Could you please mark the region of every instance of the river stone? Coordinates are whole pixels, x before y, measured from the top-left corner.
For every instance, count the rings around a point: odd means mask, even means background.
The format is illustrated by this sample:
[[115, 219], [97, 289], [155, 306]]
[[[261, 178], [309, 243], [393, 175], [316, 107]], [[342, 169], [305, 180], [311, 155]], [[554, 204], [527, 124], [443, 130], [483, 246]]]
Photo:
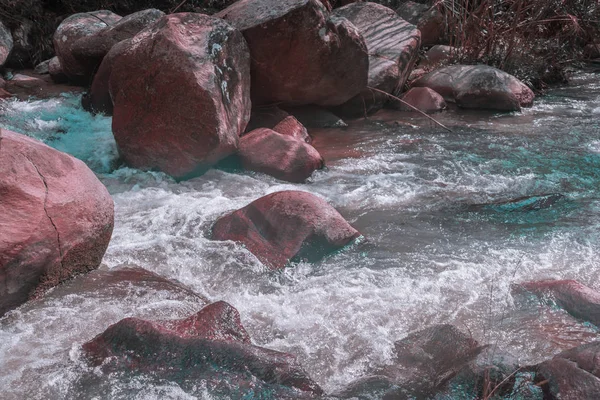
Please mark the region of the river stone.
[[432, 6], [411, 1], [406, 1], [396, 9], [397, 14], [402, 18], [412, 24], [416, 25], [421, 33], [421, 45], [426, 47], [439, 44], [444, 36], [445, 24], [443, 15], [441, 14], [436, 5]]
[[13, 45], [13, 40], [11, 32], [6, 28], [4, 24], [0, 20], [0, 67], [4, 65], [12, 49]]
[[0, 315], [24, 302], [29, 298], [77, 274], [89, 271], [98, 267], [110, 240], [114, 223], [113, 202], [108, 192], [95, 175], [83, 162], [25, 136], [5, 130], [0, 130], [0, 224]]
[[314, 171], [323, 167], [324, 161], [316, 149], [301, 138], [283, 134], [267, 128], [260, 128], [246, 134], [240, 139], [239, 150], [238, 154], [243, 168], [247, 170], [264, 173], [285, 181], [299, 183], [303, 182], [311, 176]]
[[118, 15], [106, 10], [101, 10], [92, 12], [75, 14], [70, 16], [61, 22], [53, 36], [54, 49], [59, 60], [64, 73], [73, 84], [87, 85], [91, 82], [92, 76], [86, 67], [77, 59], [73, 53], [73, 47], [78, 40], [87, 36], [93, 35], [109, 26], [114, 25], [122, 18]]
[[[443, 97], [432, 89], [424, 87], [414, 87], [402, 96], [402, 100], [405, 102], [421, 111], [428, 113], [444, 110], [447, 106], [447, 105]], [[414, 109], [400, 102], [393, 102], [395, 107], [403, 111], [414, 111]]]
[[85, 36], [78, 39], [72, 44], [71, 51], [73, 56], [85, 70], [85, 75], [91, 77], [93, 76], [105, 56], [114, 45], [126, 39], [130, 39], [142, 30], [158, 20], [166, 14], [156, 9], [147, 9], [129, 15], [121, 19], [112, 25], [106, 27], [90, 35]]
[[496, 68], [484, 65], [453, 65], [436, 70], [413, 82], [413, 87], [429, 87], [443, 96], [446, 101], [454, 102], [462, 108], [481, 109], [488, 109], [502, 111], [519, 111], [522, 107], [531, 106], [535, 97], [533, 92], [524, 84], [513, 76]]
[[53, 82], [58, 83], [64, 83], [68, 82], [68, 77], [64, 73], [59, 59], [55, 56], [55, 57], [51, 58], [48, 65], [48, 72]]
[[242, 32], [250, 49], [252, 60], [252, 100], [254, 105], [278, 103], [297, 105], [312, 104], [331, 106], [342, 104], [362, 91], [367, 86], [368, 64], [368, 56], [364, 40], [357, 29], [346, 19], [334, 16], [327, 18], [327, 10], [319, 0], [241, 0], [216, 15], [230, 23]]
[[290, 136], [310, 144], [313, 141], [307, 130], [294, 116], [287, 116], [271, 129], [283, 135]]
[[218, 240], [232, 240], [242, 244], [270, 269], [274, 270], [283, 268], [292, 259], [316, 261], [331, 252], [341, 248], [355, 240], [360, 235], [335, 209], [322, 199], [310, 193], [299, 191], [282, 191], [267, 195], [256, 200], [245, 207], [219, 218], [213, 227], [212, 238]]
[[348, 5], [335, 10], [332, 15], [345, 18], [356, 26], [365, 40], [369, 57], [368, 88], [364, 89], [361, 93], [336, 109], [344, 115], [360, 116], [379, 110], [391, 98], [382, 93], [369, 88], [373, 88], [389, 94], [396, 95], [401, 92], [417, 58], [420, 45], [420, 33], [418, 29], [398, 16], [393, 10], [381, 5], [369, 2], [364, 3], [360, 2]]
[[109, 53], [109, 90], [114, 106], [112, 128], [121, 155], [126, 163], [133, 167], [146, 170], [158, 169], [178, 179], [183, 179], [200, 175], [217, 162], [237, 150], [239, 135], [243, 132], [250, 117], [250, 55], [244, 39], [240, 32], [220, 19], [196, 13], [168, 14], [124, 44], [115, 55]]
[[119, 370], [132, 370], [142, 372], [151, 372], [170, 379], [201, 377], [205, 379], [207, 371], [228, 371], [236, 373], [248, 373], [266, 383], [287, 386], [315, 396], [324, 394], [322, 390], [306, 373], [298, 363], [293, 355], [263, 348], [253, 345], [248, 334], [242, 325], [239, 312], [229, 304], [221, 301], [207, 306], [194, 315], [182, 320], [158, 321], [149, 321], [136, 318], [126, 318], [111, 326], [105, 331], [92, 340], [84, 344], [83, 348], [91, 363], [108, 371]]
[[554, 301], [570, 314], [577, 318], [590, 322], [595, 325], [600, 327], [600, 293], [574, 280], [544, 280], [521, 283], [513, 286], [513, 291], [533, 294], [541, 299]]

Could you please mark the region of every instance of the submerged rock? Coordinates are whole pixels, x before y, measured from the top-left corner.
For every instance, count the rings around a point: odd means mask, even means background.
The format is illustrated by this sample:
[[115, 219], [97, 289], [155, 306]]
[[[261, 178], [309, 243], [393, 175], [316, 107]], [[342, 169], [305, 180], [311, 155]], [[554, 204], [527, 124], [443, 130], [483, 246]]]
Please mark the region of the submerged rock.
[[24, 302], [29, 298], [73, 276], [98, 267], [110, 240], [114, 221], [113, 202], [106, 189], [84, 163], [25, 136], [5, 130], [0, 130], [0, 224], [0, 315]]
[[[430, 88], [420, 87], [410, 88], [410, 90], [402, 96], [402, 100], [423, 112], [434, 112], [443, 110], [448, 106], [442, 96]], [[404, 111], [414, 111], [414, 109], [400, 102], [394, 102], [394, 107]]]
[[0, 20], [0, 67], [4, 65], [13, 47], [13, 40], [12, 35], [9, 29], [5, 27], [5, 26]]
[[78, 40], [87, 36], [93, 35], [109, 26], [114, 25], [122, 18], [118, 15], [106, 10], [93, 11], [95, 12], [73, 14], [61, 22], [53, 36], [54, 49], [59, 60], [64, 73], [72, 83], [82, 85], [87, 85], [92, 81], [92, 76], [86, 67], [77, 59], [73, 53], [73, 47]]
[[354, 25], [344, 18], [333, 16], [327, 18], [327, 10], [319, 0], [240, 0], [214, 16], [224, 19], [242, 32], [250, 49], [252, 60], [252, 100], [255, 105], [278, 103], [295, 105], [316, 104], [326, 106], [332, 106], [342, 104], [362, 91], [367, 85], [368, 66], [369, 60], [364, 40]]
[[396, 11], [400, 17], [412, 24], [416, 25], [421, 33], [421, 46], [429, 46], [437, 44], [441, 42], [444, 35], [445, 23], [442, 15], [435, 5], [431, 6], [427, 4], [420, 4], [419, 2], [405, 1]]
[[147, 9], [131, 14], [108, 26], [94, 33], [75, 40], [71, 47], [71, 51], [74, 58], [78, 61], [80, 66], [85, 70], [85, 75], [91, 78], [98, 68], [102, 60], [114, 45], [126, 39], [130, 39], [142, 30], [158, 20], [166, 14], [156, 9]]
[[92, 363], [106, 370], [130, 370], [142, 372], [152, 372], [170, 379], [201, 377], [224, 370], [239, 373], [248, 373], [266, 383], [285, 386], [316, 395], [324, 394], [322, 390], [306, 373], [291, 354], [278, 352], [253, 345], [248, 334], [242, 325], [238, 311], [226, 302], [218, 302], [206, 306], [196, 314], [182, 320], [158, 321], [148, 321], [135, 318], [126, 318], [111, 326], [104, 332], [82, 346]]
[[488, 109], [502, 111], [517, 111], [524, 107], [532, 105], [535, 96], [531, 90], [514, 76], [492, 67], [484, 65], [454, 65], [435, 70], [414, 82], [413, 87], [428, 87], [434, 90], [444, 97], [446, 101], [454, 102], [460, 107], [474, 109]]
[[490, 203], [469, 205], [469, 210], [474, 211], [478, 211], [482, 210], [504, 212], [526, 212], [550, 208], [565, 197], [564, 195], [557, 193], [533, 196], [525, 196], [509, 200]]
[[[345, 115], [360, 116], [379, 110], [390, 98], [383, 93], [396, 95], [401, 92], [417, 58], [420, 45], [420, 33], [417, 27], [400, 18], [394, 11], [384, 6], [369, 2], [364, 3], [360, 2], [348, 5], [335, 10], [332, 15], [345, 18], [354, 24], [363, 36], [365, 40], [369, 56], [368, 87], [356, 96], [336, 109]], [[374, 91], [370, 87], [384, 92]]]
[[289, 135], [282, 134], [266, 128], [259, 128], [245, 135], [240, 139], [239, 152], [242, 167], [248, 170], [265, 173], [281, 180], [300, 183], [310, 177], [315, 170], [322, 168], [324, 163], [322, 158], [316, 149], [302, 139]]
[[600, 328], [600, 293], [574, 280], [545, 280], [522, 283], [513, 286], [513, 291], [517, 293], [530, 293], [542, 299], [553, 301], [566, 310], [570, 314], [577, 318], [588, 321]]
[[597, 399], [600, 392], [600, 342], [596, 341], [560, 353], [553, 358], [540, 364], [535, 367], [537, 374], [536, 379], [544, 392], [544, 398], [567, 400], [593, 400]]
[[259, 198], [245, 207], [218, 219], [212, 229], [212, 238], [218, 240], [232, 240], [242, 244], [270, 269], [281, 269], [292, 259], [315, 261], [330, 253], [347, 245], [361, 235], [331, 206], [320, 198], [307, 192], [295, 191], [281, 191]]
[[243, 132], [250, 117], [250, 57], [248, 48], [241, 33], [222, 20], [197, 13], [181, 13], [165, 16], [129, 41], [121, 42], [118, 49], [112, 48], [103, 63], [111, 63], [108, 68], [110, 96], [114, 104], [112, 128], [121, 155], [126, 163], [133, 167], [146, 170], [158, 169], [180, 180], [200, 175], [217, 162], [237, 150], [239, 135]]
[[485, 347], [479, 345], [477, 341], [462, 332], [452, 325], [443, 324], [433, 326], [411, 334], [395, 343], [395, 357], [394, 364], [378, 369], [373, 375], [360, 379], [352, 384], [339, 395], [343, 398], [358, 397], [376, 392], [382, 399], [396, 399], [429, 398], [444, 387], [447, 382], [468, 366], [480, 353]]

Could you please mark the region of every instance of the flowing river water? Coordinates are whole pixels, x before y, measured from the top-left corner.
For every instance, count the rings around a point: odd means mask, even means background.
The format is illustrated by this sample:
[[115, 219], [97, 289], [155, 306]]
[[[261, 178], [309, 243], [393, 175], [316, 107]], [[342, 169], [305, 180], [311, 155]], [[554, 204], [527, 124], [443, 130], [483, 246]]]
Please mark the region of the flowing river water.
[[[449, 133], [415, 114], [389, 111], [352, 123], [351, 127], [314, 132], [314, 146], [325, 156], [327, 168], [314, 174], [307, 184], [288, 184], [264, 175], [213, 170], [196, 179], [177, 183], [161, 173], [145, 172], [120, 166], [108, 116], [92, 116], [81, 109], [77, 95], [37, 101], [9, 101], [0, 112], [0, 126], [35, 137], [86, 162], [99, 176], [114, 198], [116, 216], [114, 234], [101, 267], [102, 272], [133, 264], [176, 281], [211, 301], [224, 300], [236, 307], [255, 344], [295, 354], [309, 374], [331, 394], [380, 365], [391, 361], [393, 342], [415, 330], [437, 323], [452, 323], [481, 342], [492, 345], [495, 354], [523, 364], [539, 362], [560, 351], [596, 338], [596, 327], [577, 321], [556, 307], [519, 301], [511, 295], [511, 284], [547, 278], [570, 278], [600, 290], [600, 257], [600, 78], [592, 73], [578, 73], [569, 86], [557, 88], [537, 100], [535, 106], [520, 113], [502, 114], [457, 110], [435, 115], [454, 132]], [[181, 318], [198, 311], [204, 303], [190, 293], [173, 296], [160, 287], [123, 284], [112, 291], [110, 281], [93, 287], [80, 277], [0, 318], [0, 398], [9, 399], [112, 398], [116, 399], [269, 398], [266, 394], [200, 381], [186, 385], [149, 376], [104, 375], [85, 364], [80, 346], [125, 316], [154, 319]], [[239, 208], [268, 193], [290, 189], [308, 191], [327, 199], [366, 239], [315, 264], [300, 263], [275, 274], [265, 270], [253, 255], [235, 243], [211, 241], [210, 228], [220, 215]], [[551, 205], [535, 207], [548, 194], [556, 194]], [[526, 196], [543, 196], [514, 203], [504, 202]]]

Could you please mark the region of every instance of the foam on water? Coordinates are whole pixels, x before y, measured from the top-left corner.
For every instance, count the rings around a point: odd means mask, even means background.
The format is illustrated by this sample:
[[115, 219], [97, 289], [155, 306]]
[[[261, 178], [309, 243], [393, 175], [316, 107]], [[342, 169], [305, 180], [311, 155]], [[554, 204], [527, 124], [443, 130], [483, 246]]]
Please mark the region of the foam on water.
[[[0, 123], [43, 140], [83, 159], [97, 172], [115, 198], [116, 221], [113, 238], [103, 261], [109, 269], [129, 262], [183, 283], [211, 300], [226, 300], [237, 308], [255, 344], [296, 354], [307, 371], [330, 393], [391, 359], [392, 343], [413, 330], [435, 323], [452, 323], [524, 363], [538, 362], [597, 333], [560, 311], [518, 303], [510, 294], [511, 283], [544, 278], [573, 278], [598, 288], [600, 237], [600, 203], [596, 195], [600, 177], [600, 131], [593, 112], [600, 93], [596, 78], [588, 76], [571, 89], [560, 89], [522, 113], [505, 114], [446, 112], [438, 117], [455, 131], [451, 134], [428, 126], [416, 117], [397, 113], [363, 122], [356, 128], [326, 132], [327, 140], [360, 151], [361, 156], [330, 156], [327, 169], [316, 173], [307, 184], [290, 184], [256, 173], [233, 174], [215, 169], [196, 179], [178, 183], [163, 174], [119, 167], [108, 117], [91, 117], [78, 107], [78, 99], [69, 97], [39, 102], [11, 102]], [[124, 316], [135, 315], [156, 319], [169, 310], [175, 317], [192, 311], [186, 300], [162, 302], [159, 294], [138, 299], [133, 295], [106, 300], [76, 292], [69, 296], [52, 295], [48, 301], [27, 304], [0, 320], [0, 358], [10, 365], [10, 373], [0, 373], [0, 385], [10, 388], [15, 397], [41, 398], [45, 393], [86, 396], [85, 389], [77, 388], [84, 366], [77, 352], [81, 344]], [[309, 191], [331, 202], [367, 239], [314, 265], [301, 263], [278, 273], [269, 273], [254, 256], [237, 243], [210, 241], [211, 226], [219, 216], [244, 206], [264, 194], [291, 189]], [[215, 392], [205, 386], [192, 389], [142, 376], [133, 380], [115, 377], [96, 396], [116, 398], [208, 398]], [[474, 209], [470, 206], [558, 192], [566, 196], [547, 209], [526, 212], [516, 207]], [[393, 119], [405, 119], [425, 127], [418, 130], [390, 124]], [[559, 336], [558, 331], [573, 332], [570, 337]]]

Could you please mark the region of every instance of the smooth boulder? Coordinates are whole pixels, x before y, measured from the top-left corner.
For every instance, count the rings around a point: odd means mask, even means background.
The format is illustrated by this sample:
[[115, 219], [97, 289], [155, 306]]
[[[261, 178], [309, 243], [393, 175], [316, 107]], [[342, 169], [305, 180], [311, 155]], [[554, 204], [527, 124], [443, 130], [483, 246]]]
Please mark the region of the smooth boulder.
[[292, 105], [316, 104], [326, 106], [334, 106], [344, 103], [362, 91], [367, 86], [368, 65], [369, 61], [365, 42], [356, 27], [347, 20], [333, 15], [328, 18], [325, 6], [319, 0], [240, 0], [214, 16], [224, 19], [242, 32], [249, 46], [252, 58], [252, 100], [255, 105], [281, 103]]
[[82, 346], [91, 363], [108, 371], [121, 370], [144, 372], [152, 372], [168, 379], [179, 379], [202, 378], [211, 372], [218, 374], [223, 371], [234, 373], [249, 374], [268, 384], [285, 386], [313, 395], [320, 395], [324, 392], [306, 373], [298, 363], [293, 355], [263, 348], [252, 344], [250, 337], [242, 325], [239, 312], [229, 304], [221, 301], [206, 306], [196, 314], [182, 320], [158, 321], [149, 321], [136, 318], [126, 318], [109, 327], [101, 334]]
[[108, 192], [92, 171], [81, 161], [25, 136], [2, 129], [0, 133], [0, 225], [0, 315], [61, 282], [77, 274], [89, 271], [98, 267], [111, 238], [114, 221], [113, 202]]
[[287, 116], [276, 125], [272, 129], [280, 134], [289, 136], [300, 140], [310, 144], [313, 141], [305, 126], [293, 116]]
[[522, 283], [514, 286], [513, 291], [520, 293], [527, 293], [532, 294], [543, 300], [549, 300], [556, 303], [570, 314], [577, 318], [590, 322], [600, 327], [600, 292], [594, 290], [574, 280], [547, 280], [543, 281], [535, 281]]
[[124, 44], [115, 55], [110, 54], [109, 91], [114, 106], [112, 128], [121, 155], [126, 163], [133, 167], [146, 170], [160, 170], [178, 179], [184, 179], [200, 175], [213, 165], [237, 150], [239, 137], [244, 131], [250, 117], [250, 55], [244, 38], [239, 31], [220, 19], [196, 13], [181, 13], [165, 16]]
[[532, 90], [512, 75], [492, 67], [484, 65], [453, 65], [436, 70], [415, 81], [412, 87], [428, 87], [443, 96], [446, 101], [455, 102], [459, 107], [473, 109], [486, 109], [502, 111], [519, 111], [523, 107], [532, 106], [535, 95]]
[[360, 116], [379, 110], [391, 97], [385, 94], [397, 95], [401, 92], [418, 56], [418, 52], [420, 45], [420, 33], [416, 26], [402, 19], [391, 9], [381, 5], [369, 2], [351, 4], [335, 10], [332, 15], [347, 19], [357, 27], [365, 40], [369, 57], [368, 87], [356, 96], [336, 109], [345, 115]]
[[13, 47], [13, 40], [12, 35], [9, 29], [0, 21], [0, 67], [4, 65]]
[[403, 111], [415, 111], [414, 108], [427, 113], [440, 111], [445, 109], [447, 105], [444, 99], [440, 94], [429, 88], [423, 87], [414, 87], [402, 96], [402, 100], [409, 105], [407, 105], [400, 102], [394, 102], [394, 105], [399, 109]]
[[264, 173], [285, 181], [301, 183], [311, 176], [314, 171], [323, 167], [324, 162], [317, 150], [303, 140], [292, 136], [283, 134], [267, 128], [259, 128], [244, 135], [240, 140], [238, 155], [240, 159], [242, 167], [247, 170]]
[[212, 238], [218, 240], [231, 240], [242, 244], [271, 270], [281, 269], [292, 259], [299, 260], [316, 261], [324, 256], [349, 244], [359, 237], [360, 233], [351, 226], [335, 209], [322, 199], [310, 193], [299, 191], [283, 191], [267, 195], [256, 200], [245, 207], [218, 219], [212, 229]]
[[80, 38], [75, 41], [71, 48], [71, 53], [85, 71], [86, 76], [92, 77], [98, 68], [102, 60], [114, 45], [126, 39], [130, 39], [142, 30], [158, 20], [165, 15], [162, 11], [155, 9], [147, 9], [131, 14], [108, 26], [92, 34]]
[[93, 35], [109, 26], [114, 25], [122, 18], [118, 15], [106, 10], [93, 11], [93, 12], [73, 14], [62, 21], [55, 32], [53, 37], [54, 49], [59, 60], [64, 73], [72, 83], [82, 85], [87, 85], [91, 83], [92, 77], [85, 65], [78, 60], [73, 53], [73, 47], [78, 40], [85, 37]]

